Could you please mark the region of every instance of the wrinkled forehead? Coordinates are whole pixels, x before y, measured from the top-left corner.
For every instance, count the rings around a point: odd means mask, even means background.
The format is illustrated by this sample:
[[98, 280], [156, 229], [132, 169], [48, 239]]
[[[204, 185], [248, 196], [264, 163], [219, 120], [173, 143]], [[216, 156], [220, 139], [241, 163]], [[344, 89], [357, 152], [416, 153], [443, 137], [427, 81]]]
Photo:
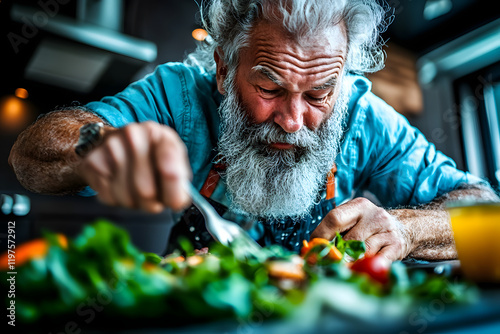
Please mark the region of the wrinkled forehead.
[[346, 58], [347, 43], [343, 26], [339, 24], [306, 36], [297, 37], [278, 24], [263, 20], [252, 29], [247, 46], [240, 51], [240, 67], [241, 73], [251, 73], [258, 68], [260, 72], [278, 80], [284, 80], [298, 87], [304, 87], [308, 86], [315, 87], [339, 77], [343, 70]]
[[329, 55], [333, 57], [341, 56], [345, 57], [347, 52], [347, 36], [345, 26], [342, 21], [338, 23], [317, 31], [311, 31], [299, 34], [288, 31], [283, 26], [278, 23], [263, 19], [255, 24], [250, 34], [248, 43], [246, 49], [251, 51], [264, 50], [270, 52], [292, 52], [303, 58], [310, 56], [312, 57], [316, 54], [321, 54], [323, 57]]

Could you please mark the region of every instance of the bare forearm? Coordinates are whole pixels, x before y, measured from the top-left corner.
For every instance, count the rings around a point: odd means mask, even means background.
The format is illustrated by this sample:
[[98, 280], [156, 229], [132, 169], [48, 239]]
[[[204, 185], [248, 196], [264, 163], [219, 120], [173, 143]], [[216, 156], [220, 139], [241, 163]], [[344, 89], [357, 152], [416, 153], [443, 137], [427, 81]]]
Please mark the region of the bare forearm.
[[448, 213], [445, 209], [446, 202], [456, 200], [460, 200], [469, 198], [477, 200], [499, 201], [499, 199], [494, 192], [486, 187], [471, 186], [465, 189], [454, 190], [429, 204], [417, 209], [400, 209], [388, 211], [390, 214], [396, 217], [399, 221], [405, 225], [409, 240], [413, 246], [408, 257], [430, 260], [438, 260], [455, 259], [457, 255]]
[[21, 184], [30, 191], [49, 194], [58, 194], [73, 193], [82, 189], [85, 185], [84, 181], [77, 175], [75, 168], [80, 158], [74, 153], [74, 146], [78, 139], [80, 127], [84, 124], [102, 121], [99, 117], [91, 113], [79, 110], [64, 110], [50, 113], [41, 118], [34, 124], [21, 133], [12, 148], [9, 158], [9, 162]]
[[411, 247], [408, 257], [419, 259], [432, 260], [438, 260], [455, 259], [457, 256], [453, 238], [453, 234], [449, 222], [449, 217], [446, 211], [439, 209], [424, 209], [420, 210], [414, 209], [400, 209], [388, 211], [394, 216], [406, 227], [407, 237], [410, 241]]

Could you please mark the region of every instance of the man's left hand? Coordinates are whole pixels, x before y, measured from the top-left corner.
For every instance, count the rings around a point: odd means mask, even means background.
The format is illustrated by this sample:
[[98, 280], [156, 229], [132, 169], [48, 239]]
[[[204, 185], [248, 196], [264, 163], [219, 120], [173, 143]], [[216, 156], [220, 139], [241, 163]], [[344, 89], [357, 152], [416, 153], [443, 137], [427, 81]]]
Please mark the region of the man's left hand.
[[368, 255], [380, 254], [392, 261], [405, 258], [411, 251], [413, 247], [408, 233], [406, 227], [384, 209], [377, 206], [365, 198], [356, 198], [330, 211], [311, 235], [311, 239], [317, 237], [325, 238], [331, 240], [335, 237], [336, 232], [345, 233], [343, 237], [346, 240], [360, 240], [365, 241]]

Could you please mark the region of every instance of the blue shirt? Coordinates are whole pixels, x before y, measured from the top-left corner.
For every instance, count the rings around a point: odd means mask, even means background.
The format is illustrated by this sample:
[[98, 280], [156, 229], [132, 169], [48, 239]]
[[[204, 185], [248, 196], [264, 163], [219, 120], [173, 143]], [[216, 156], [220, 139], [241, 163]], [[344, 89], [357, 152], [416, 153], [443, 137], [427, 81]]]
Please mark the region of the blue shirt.
[[[483, 181], [468, 173], [457, 169], [455, 163], [429, 143], [421, 132], [410, 125], [406, 119], [370, 91], [372, 83], [363, 76], [349, 75], [345, 78], [351, 87], [351, 94], [345, 132], [341, 146], [341, 151], [336, 160], [337, 167], [336, 182], [336, 200], [338, 204], [358, 196], [368, 197], [384, 207], [411, 206], [427, 203], [465, 183], [478, 183]], [[218, 91], [214, 75], [198, 67], [190, 67], [180, 63], [167, 63], [157, 67], [155, 72], [132, 84], [116, 95], [106, 97], [98, 102], [91, 102], [87, 106], [113, 126], [121, 127], [129, 123], [151, 120], [174, 128], [187, 147], [195, 186], [201, 188], [211, 168], [219, 133], [220, 118], [217, 110], [222, 98]], [[211, 198], [220, 204], [228, 205], [224, 182], [220, 182]]]

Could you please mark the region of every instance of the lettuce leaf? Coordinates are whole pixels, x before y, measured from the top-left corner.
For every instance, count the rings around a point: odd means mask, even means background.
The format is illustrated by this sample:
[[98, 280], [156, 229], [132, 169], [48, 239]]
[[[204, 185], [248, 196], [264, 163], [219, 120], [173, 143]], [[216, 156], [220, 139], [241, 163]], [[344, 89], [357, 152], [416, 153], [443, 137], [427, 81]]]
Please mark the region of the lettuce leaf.
[[344, 240], [341, 235], [341, 234], [337, 232], [335, 240], [335, 245], [339, 251], [343, 254], [347, 254], [355, 260], [356, 260], [362, 255], [366, 252], [366, 247], [364, 241], [352, 240]]

